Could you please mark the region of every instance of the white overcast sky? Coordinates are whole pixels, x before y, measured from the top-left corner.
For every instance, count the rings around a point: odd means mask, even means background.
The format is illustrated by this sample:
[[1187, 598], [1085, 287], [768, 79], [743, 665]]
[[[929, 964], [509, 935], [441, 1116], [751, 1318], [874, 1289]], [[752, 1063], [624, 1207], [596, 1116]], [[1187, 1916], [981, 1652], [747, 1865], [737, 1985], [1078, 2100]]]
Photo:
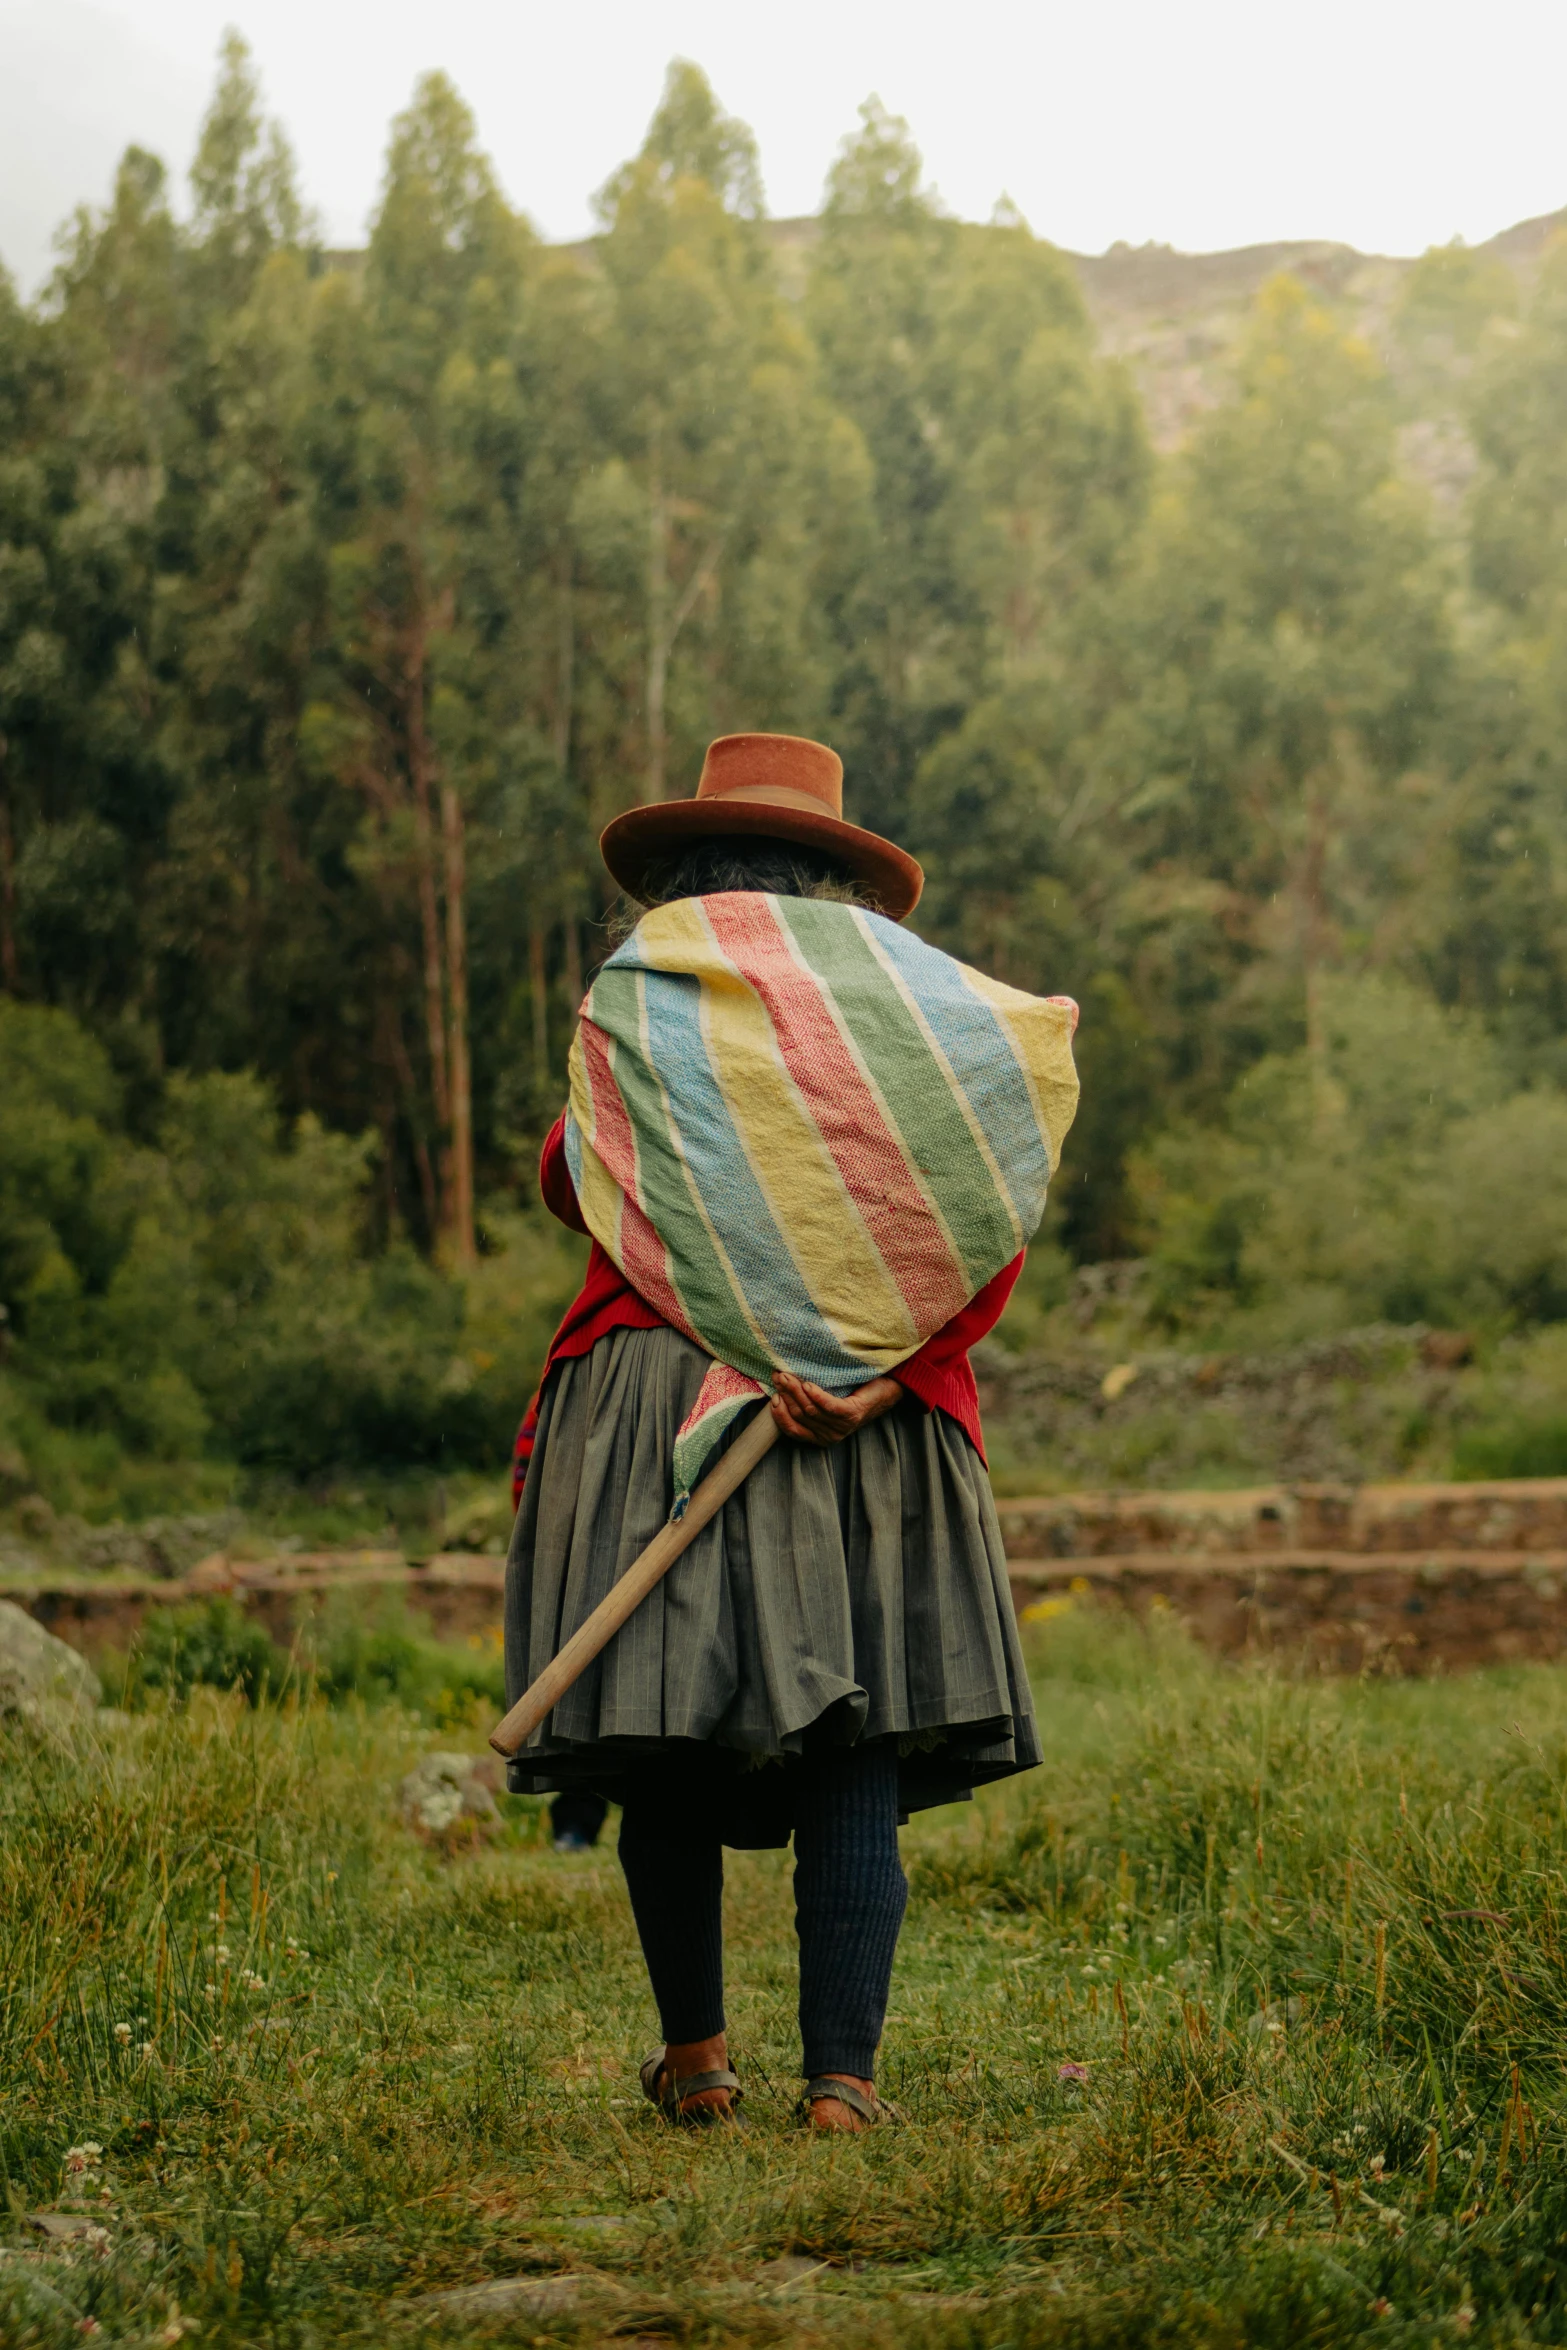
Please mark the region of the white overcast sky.
[[118, 152], [132, 139], [155, 149], [183, 176], [225, 23], [236, 22], [251, 44], [330, 242], [357, 242], [374, 203], [387, 127], [422, 69], [444, 67], [469, 99], [507, 192], [551, 238], [583, 234], [592, 190], [638, 145], [671, 56], [693, 57], [759, 137], [769, 208], [778, 215], [814, 210], [832, 154], [870, 91], [908, 118], [938, 189], [955, 212], [982, 219], [1006, 190], [1039, 232], [1080, 251], [1155, 238], [1195, 251], [1284, 237], [1331, 236], [1373, 251], [1410, 253], [1458, 233], [1475, 243], [1517, 219], [1567, 205], [1567, 0], [1320, 0], [1291, 7], [1269, 0], [810, 0], [575, 0], [143, 0], [0, 0], [0, 256], [27, 289], [46, 271], [54, 228], [79, 201], [102, 202]]

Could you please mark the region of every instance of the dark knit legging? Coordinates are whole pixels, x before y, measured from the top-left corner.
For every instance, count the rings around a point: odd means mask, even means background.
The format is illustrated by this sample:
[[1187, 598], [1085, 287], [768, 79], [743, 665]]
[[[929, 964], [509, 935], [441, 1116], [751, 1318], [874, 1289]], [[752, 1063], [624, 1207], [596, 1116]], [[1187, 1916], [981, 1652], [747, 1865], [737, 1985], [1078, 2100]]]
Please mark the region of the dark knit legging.
[[[800, 1947], [800, 2023], [805, 2071], [871, 2079], [886, 2012], [894, 1954], [908, 1894], [898, 1851], [898, 1766], [890, 1747], [838, 1751], [799, 1763], [794, 1835], [796, 1926]], [[665, 1803], [630, 1795], [624, 1809], [618, 1849], [666, 2043], [701, 2041], [725, 2030], [721, 1909], [724, 1862], [717, 1836], [685, 1836]]]

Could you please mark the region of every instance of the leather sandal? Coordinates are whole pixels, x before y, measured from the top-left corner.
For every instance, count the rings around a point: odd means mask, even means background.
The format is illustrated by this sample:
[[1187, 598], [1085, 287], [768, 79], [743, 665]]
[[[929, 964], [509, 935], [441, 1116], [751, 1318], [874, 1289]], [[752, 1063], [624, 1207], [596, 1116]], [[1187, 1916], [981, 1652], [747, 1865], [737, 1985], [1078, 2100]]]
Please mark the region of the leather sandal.
[[[649, 2054], [638, 2070], [643, 2092], [670, 2122], [688, 2127], [708, 2127], [720, 2124], [739, 2124], [734, 2109], [745, 2095], [733, 2070], [717, 2069], [686, 2076], [675, 2076], [668, 2067], [664, 2049]], [[687, 2100], [702, 2092], [721, 2089], [730, 2093], [728, 2108], [700, 2105], [687, 2109]]]
[[815, 2076], [808, 2080], [796, 2108], [797, 2118], [809, 2123], [812, 2109], [819, 2101], [836, 2100], [868, 2126], [899, 2122], [902, 2117], [892, 2104], [874, 2096], [868, 2097], [851, 2082], [832, 2076]]

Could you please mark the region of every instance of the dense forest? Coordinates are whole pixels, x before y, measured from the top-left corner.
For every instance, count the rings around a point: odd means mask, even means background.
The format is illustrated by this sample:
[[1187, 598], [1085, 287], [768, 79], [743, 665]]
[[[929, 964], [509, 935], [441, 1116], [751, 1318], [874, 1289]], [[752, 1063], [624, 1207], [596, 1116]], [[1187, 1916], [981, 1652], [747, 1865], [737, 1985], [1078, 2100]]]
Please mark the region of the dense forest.
[[[1223, 395], [1174, 454], [1155, 455], [1133, 378], [1101, 353], [1070, 264], [1004, 205], [984, 227], [945, 214], [904, 125], [870, 101], [834, 165], [800, 286], [780, 277], [753, 140], [688, 64], [673, 67], [643, 147], [601, 190], [591, 246], [551, 250], [503, 200], [459, 94], [432, 74], [394, 125], [367, 251], [324, 252], [240, 40], [229, 36], [180, 215], [158, 159], [129, 149], [105, 210], [78, 213], [39, 301], [0, 295], [0, 1478], [130, 1494], [117, 1463], [211, 1457], [317, 1470], [343, 1460], [499, 1458], [575, 1260], [532, 1203], [536, 1145], [558, 1106], [573, 1013], [605, 938], [597, 829], [630, 801], [688, 792], [711, 735], [752, 726], [824, 736], [844, 754], [848, 809], [925, 860], [924, 933], [1016, 984], [1079, 997], [1084, 1096], [1037, 1275], [1140, 1258], [1147, 1321], [1177, 1344], [1244, 1321], [1285, 1336], [1385, 1320], [1532, 1330], [1567, 1318], [1567, 244], [1531, 284], [1455, 245], [1409, 270], [1386, 352], [1290, 278], [1259, 295]], [[1434, 506], [1401, 454], [1415, 412], [1456, 419], [1479, 456], [1461, 512]]]

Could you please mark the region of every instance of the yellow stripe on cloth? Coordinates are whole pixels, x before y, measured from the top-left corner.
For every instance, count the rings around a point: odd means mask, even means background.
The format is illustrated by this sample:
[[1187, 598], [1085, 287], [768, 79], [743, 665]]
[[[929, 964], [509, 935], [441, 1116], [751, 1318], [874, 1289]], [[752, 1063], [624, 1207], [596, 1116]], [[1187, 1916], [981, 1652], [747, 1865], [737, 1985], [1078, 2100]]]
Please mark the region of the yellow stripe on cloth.
[[614, 1241], [605, 1244], [612, 1257], [619, 1263], [620, 1249], [620, 1229], [623, 1195], [590, 1142], [585, 1141], [582, 1153], [580, 1207], [584, 1220], [592, 1233], [612, 1232]]
[[[966, 1091], [961, 1085], [916, 993], [894, 963], [872, 925], [856, 909], [856, 918], [871, 950], [917, 1026], [933, 1063], [939, 1070], [967, 1126], [995, 1186], [995, 1194], [1011, 1222], [1015, 1239], [1020, 1249], [1029, 1236], [1024, 1233], [1009, 1186]], [[1038, 1106], [1032, 1079], [1025, 1072], [1031, 1102]], [[956, 966], [968, 976], [968, 966]]]
[[635, 940], [640, 957], [652, 968], [702, 975], [702, 1030], [709, 1062], [759, 1187], [815, 1305], [839, 1342], [873, 1369], [894, 1365], [918, 1347], [922, 1336], [865, 1226], [865, 1221], [785, 1063], [769, 1015], [751, 985], [720, 950], [696, 900], [684, 900], [655, 909], [639, 925]]
[[1079, 1097], [1079, 1080], [1072, 1055], [1072, 1041], [1076, 1025], [1076, 1006], [1057, 1000], [1037, 997], [1011, 987], [967, 965], [959, 965], [967, 984], [990, 1006], [1011, 1039], [1048, 1147], [1052, 1176], [1058, 1168], [1064, 1139], [1073, 1122]]
[[582, 1138], [581, 1166], [578, 1178], [579, 1206], [590, 1231], [599, 1236], [616, 1264], [621, 1262], [620, 1235], [624, 1193], [604, 1163], [596, 1147], [598, 1120], [596, 1103], [583, 1052], [580, 1034], [573, 1035], [568, 1058], [569, 1104]]

